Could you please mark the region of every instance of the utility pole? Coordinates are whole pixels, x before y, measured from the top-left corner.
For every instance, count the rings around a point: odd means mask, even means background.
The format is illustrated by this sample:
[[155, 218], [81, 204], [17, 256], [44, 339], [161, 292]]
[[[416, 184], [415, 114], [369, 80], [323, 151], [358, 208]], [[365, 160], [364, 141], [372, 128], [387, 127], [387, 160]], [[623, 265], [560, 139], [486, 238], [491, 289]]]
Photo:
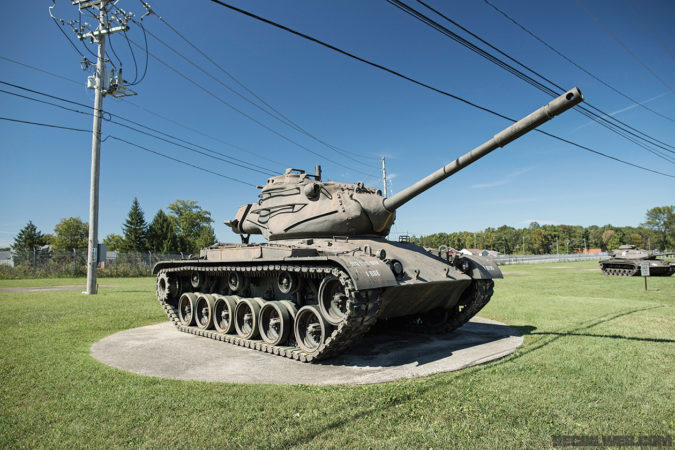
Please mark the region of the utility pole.
[[383, 197], [386, 198], [388, 197], [387, 188], [387, 178], [386, 174], [385, 157], [383, 156], [381, 157], [382, 167], [382, 171], [383, 191]]
[[99, 185], [102, 106], [105, 75], [105, 35], [104, 31], [107, 27], [107, 0], [102, 0], [99, 7], [99, 21], [98, 36], [94, 36], [98, 42], [98, 52], [96, 68], [95, 85], [94, 115], [93, 122], [92, 146], [89, 224], [87, 274], [86, 294], [97, 294], [97, 268], [98, 256], [97, 252], [98, 242]]
[[[80, 10], [87, 10], [98, 7], [98, 29], [85, 33], [83, 27], [73, 28], [80, 40], [88, 39], [98, 44], [96, 71], [94, 75], [88, 78], [87, 87], [95, 90], [92, 144], [89, 223], [88, 249], [87, 256], [87, 280], [86, 289], [83, 293], [92, 295], [97, 293], [97, 289], [98, 237], [99, 191], [100, 161], [102, 105], [104, 95], [109, 94], [115, 96], [134, 95], [134, 93], [124, 87], [121, 75], [121, 67], [117, 75], [108, 73], [106, 69], [106, 35], [128, 30], [127, 22], [131, 17], [122, 11], [122, 19], [118, 16], [114, 17], [121, 25], [110, 28], [108, 20], [108, 5], [114, 0], [72, 0], [72, 4]], [[84, 68], [88, 68], [89, 62], [84, 60]]]

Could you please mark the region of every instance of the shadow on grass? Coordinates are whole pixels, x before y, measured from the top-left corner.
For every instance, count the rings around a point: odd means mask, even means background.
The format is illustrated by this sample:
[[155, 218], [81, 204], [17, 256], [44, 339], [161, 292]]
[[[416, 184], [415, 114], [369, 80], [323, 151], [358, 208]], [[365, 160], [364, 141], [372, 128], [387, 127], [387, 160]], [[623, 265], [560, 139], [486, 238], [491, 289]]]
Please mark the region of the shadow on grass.
[[[488, 369], [511, 363], [515, 360], [547, 346], [561, 338], [568, 335], [585, 336], [579, 332], [607, 322], [639, 312], [664, 307], [661, 305], [635, 309], [591, 319], [582, 322], [580, 326], [569, 331], [551, 332], [532, 332], [537, 327], [529, 326], [515, 327], [524, 334], [541, 335], [546, 341], [538, 344], [534, 347], [506, 357], [498, 361], [493, 362], [486, 368], [475, 366], [455, 374], [454, 380], [473, 375], [476, 371]], [[381, 414], [385, 411], [389, 411], [406, 402], [413, 397], [418, 397], [439, 387], [447, 385], [447, 381], [434, 380], [427, 385], [415, 385], [415, 392], [399, 400], [394, 400], [379, 408], [356, 411], [346, 417], [335, 420], [321, 429], [313, 432], [304, 431], [301, 437], [289, 438], [282, 443], [282, 447], [288, 447], [306, 444], [330, 430], [345, 428], [357, 420], [370, 416], [374, 413]], [[641, 340], [653, 341], [652, 339], [644, 338], [635, 338]], [[589, 335], [593, 337], [609, 337], [600, 335]]]

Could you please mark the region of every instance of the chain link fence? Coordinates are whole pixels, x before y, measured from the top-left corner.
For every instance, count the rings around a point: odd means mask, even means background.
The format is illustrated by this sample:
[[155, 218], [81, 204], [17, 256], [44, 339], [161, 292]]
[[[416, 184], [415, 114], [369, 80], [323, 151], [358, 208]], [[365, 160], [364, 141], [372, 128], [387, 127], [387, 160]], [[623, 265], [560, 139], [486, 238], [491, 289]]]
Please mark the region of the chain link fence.
[[[82, 249], [74, 249], [69, 252], [60, 252], [37, 249], [25, 252], [12, 252], [11, 258], [0, 265], [0, 278], [9, 279], [13, 278], [70, 277], [86, 276], [87, 266], [87, 248]], [[175, 259], [183, 259], [189, 256], [179, 253], [129, 252], [107, 251], [105, 258], [100, 258], [98, 265], [98, 277], [118, 277], [147, 276], [151, 275], [153, 266], [159, 261]]]
[[600, 252], [598, 253], [586, 254], [582, 253], [564, 254], [527, 255], [500, 255], [493, 258], [498, 265], [521, 264], [533, 264], [559, 262], [586, 261], [600, 260], [608, 257], [608, 252]]

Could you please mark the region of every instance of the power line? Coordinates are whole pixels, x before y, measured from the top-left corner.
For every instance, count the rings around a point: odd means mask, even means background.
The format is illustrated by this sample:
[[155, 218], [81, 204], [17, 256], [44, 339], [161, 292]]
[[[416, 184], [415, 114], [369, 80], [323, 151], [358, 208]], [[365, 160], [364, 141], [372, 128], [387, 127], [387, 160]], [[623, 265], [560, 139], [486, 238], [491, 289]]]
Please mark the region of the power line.
[[[173, 157], [167, 155], [121, 138], [109, 134], [104, 140], [109, 139], [114, 139], [148, 152], [162, 157], [194, 168], [223, 178], [250, 186], [256, 187], [255, 185], [245, 181], [219, 173]], [[91, 133], [92, 130], [69, 127], [58, 125], [29, 121], [6, 117], [0, 117], [0, 120], [8, 121], [44, 127], [60, 129], [80, 132]]]
[[79, 81], [50, 72], [15, 60], [2, 56], [0, 56], [0, 59], [18, 65], [28, 68], [35, 71], [38, 71], [56, 78], [76, 84], [81, 87], [82, 85], [81, 81]]
[[[389, 73], [396, 76], [445, 96], [452, 98], [475, 108], [489, 113], [496, 116], [515, 123], [516, 120], [483, 106], [481, 106], [465, 99], [407, 76], [389, 68], [360, 57], [315, 38], [270, 20], [228, 4], [220, 0], [211, 0], [212, 2], [244, 15], [288, 32], [361, 62]], [[536, 131], [598, 155], [635, 167], [654, 173], [673, 178], [675, 178], [675, 176], [663, 173], [627, 162], [574, 142], [551, 134], [536, 128]]]
[[186, 125], [178, 121], [169, 118], [163, 115], [148, 109], [126, 99], [120, 99], [124, 102], [154, 116], [194, 133], [231, 147], [235, 149], [252, 155], [278, 165], [285, 168], [286, 164], [272, 159], [268, 157], [223, 140]]
[[[174, 125], [203, 136], [238, 150], [268, 161], [283, 167], [287, 164], [275, 160], [237, 145], [212, 136], [201, 131], [193, 128], [139, 105], [120, 96], [117, 100], [121, 100], [145, 112], [160, 118]], [[0, 59], [55, 77], [81, 86], [81, 82], [76, 80], [41, 69], [0, 55]], [[61, 98], [53, 96], [26, 88], [13, 84], [0, 81], [0, 83], [29, 91], [35, 93], [79, 105], [88, 108], [93, 109], [93, 107]]]
[[665, 119], [675, 122], [675, 119], [667, 116], [644, 105], [644, 103], [638, 101], [600, 78], [581, 66], [528, 29], [518, 22], [505, 12], [493, 4], [488, 0], [482, 0], [487, 4], [516, 25], [535, 39], [567, 61], [588, 75], [608, 88], [639, 106]]
[[628, 48], [606, 25], [580, 0], [576, 0], [579, 5], [609, 34], [614, 40], [622, 46], [627, 53], [628, 53], [641, 65], [655, 78], [659, 81], [671, 91], [675, 90], [667, 83], [649, 67]]
[[[275, 175], [274, 171], [264, 167], [227, 155], [221, 153], [209, 148], [195, 144], [185, 140], [126, 118], [122, 116], [105, 111], [101, 111], [102, 114], [110, 116], [103, 118], [109, 122], [130, 129], [134, 131], [177, 146], [227, 163], [236, 166], [264, 174], [265, 175]], [[119, 122], [112, 120], [112, 116], [140, 127], [195, 147], [200, 148], [214, 154], [219, 155], [227, 159], [218, 158], [179, 144]], [[0, 80], [0, 83], [41, 95], [87, 108], [92, 110], [93, 107], [66, 99], [9, 83]], [[70, 108], [50, 102], [18, 94], [0, 89], [1, 92], [26, 99], [49, 105], [80, 114], [88, 114], [88, 113]]]
[[[398, 0], [386, 0], [391, 4], [405, 12], [476, 53], [494, 63], [505, 70], [549, 95], [555, 97], [566, 90], [536, 71], [502, 51], [470, 31], [439, 11], [420, 0], [417, 1], [441, 17], [499, 53], [558, 89], [558, 91], [550, 88], [470, 42], [413, 8]], [[664, 150], [675, 153], [662, 145], [664, 145], [675, 149], [675, 147], [663, 142], [644, 133], [619, 120], [586, 101], [587, 106], [599, 112], [602, 116], [598, 115], [582, 105], [575, 106], [576, 110], [596, 122], [630, 141], [636, 142], [632, 139], [628, 139], [626, 133]], [[607, 117], [618, 123], [619, 125], [610, 122]], [[631, 129], [643, 136], [633, 133]]]
[[[178, 36], [202, 56], [243, 89], [276, 114], [281, 119], [291, 127], [339, 153], [342, 153], [365, 159], [366, 157], [357, 153], [346, 150], [328, 143], [314, 136], [306, 130], [293, 121], [254, 92], [215, 61], [178, 31], [161, 16], [154, 11], [152, 11], [159, 19], [163, 23]], [[236, 95], [241, 95], [235, 91]], [[158, 38], [153, 35], [156, 39]]]
[[88, 129], [83, 129], [64, 126], [52, 124], [41, 123], [5, 117], [0, 117], [0, 120], [10, 121], [13, 122], [33, 125], [45, 127], [61, 129], [73, 131], [84, 132], [89, 133], [92, 131]]
[[280, 116], [274, 109], [274, 114], [240, 93], [206, 70], [188, 58], [154, 34], [148, 30], [148, 33], [156, 40], [197, 69], [254, 107], [273, 118], [299, 132], [329, 148], [342, 156], [343, 156], [369, 168], [369, 165], [342, 151], [338, 150], [333, 146], [317, 138], [282, 115]]
[[137, 148], [156, 155], [191, 167], [214, 175], [249, 186], [256, 187], [256, 185], [250, 183], [245, 181], [216, 172], [193, 164], [170, 156], [166, 155], [162, 153], [134, 143], [118, 137], [110, 135], [108, 138], [120, 141]]
[[656, 37], [659, 42], [666, 52], [668, 52], [671, 57], [671, 59], [675, 60], [675, 56], [670, 48], [666, 43], [661, 37], [652, 23], [637, 2], [629, 2], [629, 0], [625, 0], [625, 3], [631, 7], [637, 10], [645, 27], [649, 29]]
[[[217, 100], [258, 125], [266, 129], [274, 134], [304, 150], [311, 153], [332, 163], [363, 175], [370, 176], [369, 174], [329, 158], [303, 145], [268, 126], [228, 102], [207, 89], [170, 65], [155, 55], [151, 52], [148, 52], [151, 57], [161, 64], [187, 81], [206, 93], [211, 97]], [[139, 45], [132, 40], [130, 41], [137, 46]]]

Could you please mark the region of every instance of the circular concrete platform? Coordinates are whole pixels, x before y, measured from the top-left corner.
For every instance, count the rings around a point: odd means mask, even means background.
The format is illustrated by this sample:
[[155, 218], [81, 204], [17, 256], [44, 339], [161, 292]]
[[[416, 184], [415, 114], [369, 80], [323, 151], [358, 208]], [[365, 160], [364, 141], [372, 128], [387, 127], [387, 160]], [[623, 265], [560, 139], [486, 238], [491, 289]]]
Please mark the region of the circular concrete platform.
[[340, 384], [368, 384], [386, 382], [457, 370], [494, 360], [513, 353], [524, 341], [516, 329], [494, 321], [476, 317], [452, 334], [438, 336], [404, 332], [382, 331], [369, 333], [362, 341], [338, 357], [315, 364], [304, 363], [177, 331], [171, 323], [167, 322], [123, 331], [107, 337], [92, 346], [91, 353], [94, 358], [113, 367], [145, 375], [187, 380], [246, 383], [331, 385]]

